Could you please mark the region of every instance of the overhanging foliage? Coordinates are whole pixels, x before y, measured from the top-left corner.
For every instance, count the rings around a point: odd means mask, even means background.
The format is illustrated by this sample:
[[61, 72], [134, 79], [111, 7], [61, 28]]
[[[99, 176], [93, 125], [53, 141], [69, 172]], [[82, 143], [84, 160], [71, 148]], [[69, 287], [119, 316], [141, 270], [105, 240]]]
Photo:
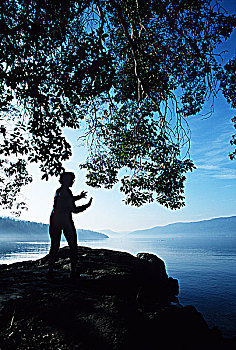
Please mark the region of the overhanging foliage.
[[[1, 172], [0, 179], [1, 205], [12, 207], [22, 186], [32, 180], [26, 168], [27, 162], [38, 163], [44, 178], [59, 174], [63, 168], [63, 162], [71, 157], [71, 147], [62, 134], [63, 128], [68, 127], [76, 129], [80, 127], [81, 120], [86, 119], [87, 131], [84, 137], [89, 144], [90, 155], [86, 163], [81, 166], [87, 170], [87, 184], [96, 187], [104, 186], [110, 189], [116, 182], [121, 181], [121, 190], [126, 196], [126, 203], [138, 206], [154, 200], [174, 210], [184, 205], [184, 187], [185, 173], [194, 169], [193, 162], [188, 158], [189, 140], [187, 118], [200, 112], [206, 100], [215, 97], [220, 88], [227, 99], [235, 108], [235, 57], [224, 68], [220, 63], [221, 54], [215, 54], [217, 47], [229, 37], [236, 24], [235, 16], [228, 16], [221, 6], [221, 1], [197, 0], [109, 0], [89, 0], [85, 1], [69, 0], [2, 0], [0, 6], [1, 25], [0, 50], [0, 94]], [[119, 172], [124, 167], [128, 173], [122, 177]], [[18, 207], [25, 206], [17, 200]]]

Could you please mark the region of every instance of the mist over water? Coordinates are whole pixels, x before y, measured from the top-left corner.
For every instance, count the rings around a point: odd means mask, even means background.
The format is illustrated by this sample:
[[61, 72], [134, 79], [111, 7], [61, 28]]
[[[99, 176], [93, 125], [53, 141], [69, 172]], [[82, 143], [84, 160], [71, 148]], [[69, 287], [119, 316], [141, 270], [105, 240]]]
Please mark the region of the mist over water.
[[[225, 234], [218, 235], [203, 235], [195, 237], [186, 234], [170, 235], [165, 234], [147, 238], [121, 236], [104, 240], [88, 241], [79, 242], [80, 245], [95, 248], [102, 248], [118, 250], [129, 252], [134, 255], [140, 252], [147, 252], [155, 254], [164, 260], [168, 275], [179, 280], [180, 290], [179, 300], [181, 304], [186, 305], [190, 304], [196, 307], [202, 314], [210, 327], [217, 326], [223, 332], [224, 336], [232, 336], [236, 335], [236, 268], [235, 264], [236, 260], [236, 236]], [[48, 253], [50, 246], [49, 242], [20, 242], [0, 240], [0, 263], [8, 264], [16, 261], [31, 260], [37, 259], [44, 256]], [[66, 245], [66, 242], [61, 242], [61, 246]]]

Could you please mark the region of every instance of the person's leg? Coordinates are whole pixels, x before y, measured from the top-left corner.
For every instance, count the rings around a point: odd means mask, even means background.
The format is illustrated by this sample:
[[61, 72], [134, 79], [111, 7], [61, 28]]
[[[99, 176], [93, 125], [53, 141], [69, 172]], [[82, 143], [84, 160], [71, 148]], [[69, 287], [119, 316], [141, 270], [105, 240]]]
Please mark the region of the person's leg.
[[51, 245], [49, 255], [49, 273], [52, 273], [57, 256], [60, 247], [61, 233], [61, 229], [58, 225], [51, 223], [49, 228], [49, 232], [51, 241]]
[[73, 221], [71, 220], [72, 221], [68, 221], [63, 229], [64, 234], [70, 248], [70, 252], [71, 268], [71, 272], [74, 273], [76, 269], [77, 261], [78, 249], [77, 240], [77, 236], [75, 227]]

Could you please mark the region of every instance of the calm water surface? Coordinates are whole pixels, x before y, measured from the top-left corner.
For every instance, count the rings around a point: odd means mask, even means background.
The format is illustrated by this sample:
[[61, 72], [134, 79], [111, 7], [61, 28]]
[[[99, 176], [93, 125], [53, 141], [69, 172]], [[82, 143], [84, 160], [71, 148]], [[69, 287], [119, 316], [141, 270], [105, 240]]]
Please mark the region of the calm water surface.
[[[236, 243], [236, 237], [225, 234], [220, 236], [202, 236], [197, 238], [186, 235], [175, 235], [177, 236], [159, 235], [158, 237], [140, 238], [135, 237], [127, 239], [126, 237], [114, 238], [98, 241], [94, 241], [80, 242], [80, 245], [87, 246], [94, 248], [103, 248], [112, 249], [130, 252], [135, 255], [139, 252], [148, 252], [156, 254], [165, 261], [167, 271], [169, 276], [179, 279], [180, 289], [179, 301], [184, 305], [190, 304], [195, 306], [204, 316], [210, 327], [217, 325], [226, 337], [236, 335]], [[48, 242], [12, 242], [0, 241], [0, 264], [26, 260], [30, 260], [45, 256], [48, 252], [50, 246]], [[67, 245], [63, 241], [60, 246]]]

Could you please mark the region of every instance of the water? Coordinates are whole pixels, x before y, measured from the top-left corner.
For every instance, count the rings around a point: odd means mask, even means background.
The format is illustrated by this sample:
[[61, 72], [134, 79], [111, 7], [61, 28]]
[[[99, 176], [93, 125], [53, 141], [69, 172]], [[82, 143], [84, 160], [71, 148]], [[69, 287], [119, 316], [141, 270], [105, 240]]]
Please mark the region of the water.
[[[195, 306], [202, 314], [210, 327], [217, 326], [227, 338], [236, 335], [236, 268], [235, 264], [236, 250], [236, 237], [227, 235], [216, 236], [210, 235], [195, 237], [190, 237], [190, 235], [159, 235], [158, 237], [142, 238], [135, 237], [127, 239], [126, 237], [112, 238], [100, 241], [94, 241], [80, 242], [80, 245], [87, 246], [94, 248], [103, 248], [127, 251], [135, 255], [139, 252], [148, 252], [156, 254], [165, 261], [167, 271], [169, 276], [179, 279], [180, 289], [179, 301], [184, 305], [190, 304]], [[37, 259], [46, 255], [50, 247], [49, 242], [13, 242], [1, 241], [0, 250], [0, 264], [26, 260], [32, 260]], [[62, 242], [61, 247], [67, 243]]]

